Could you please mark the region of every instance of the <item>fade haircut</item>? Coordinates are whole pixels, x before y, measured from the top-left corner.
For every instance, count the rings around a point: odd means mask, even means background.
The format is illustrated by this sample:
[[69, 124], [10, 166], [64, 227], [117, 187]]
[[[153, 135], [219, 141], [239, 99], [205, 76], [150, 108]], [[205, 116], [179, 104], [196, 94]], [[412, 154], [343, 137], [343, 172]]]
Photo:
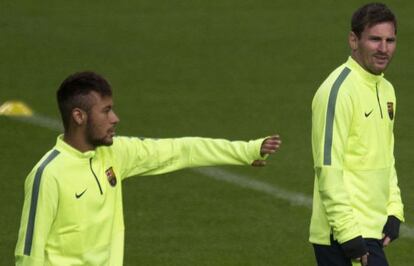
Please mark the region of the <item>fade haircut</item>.
[[107, 80], [98, 74], [91, 71], [84, 71], [75, 73], [67, 77], [60, 86], [57, 92], [57, 99], [58, 105], [61, 115], [64, 128], [68, 131], [71, 114], [74, 108], [79, 108], [89, 113], [93, 103], [88, 96], [89, 93], [93, 91], [103, 97], [112, 96], [112, 90], [110, 85]]
[[362, 33], [367, 26], [369, 28], [377, 24], [385, 22], [391, 22], [394, 24], [395, 34], [397, 33], [397, 21], [395, 16], [391, 10], [383, 3], [370, 3], [363, 6], [356, 10], [352, 17], [351, 22], [351, 30], [355, 33], [358, 38], [360, 38]]

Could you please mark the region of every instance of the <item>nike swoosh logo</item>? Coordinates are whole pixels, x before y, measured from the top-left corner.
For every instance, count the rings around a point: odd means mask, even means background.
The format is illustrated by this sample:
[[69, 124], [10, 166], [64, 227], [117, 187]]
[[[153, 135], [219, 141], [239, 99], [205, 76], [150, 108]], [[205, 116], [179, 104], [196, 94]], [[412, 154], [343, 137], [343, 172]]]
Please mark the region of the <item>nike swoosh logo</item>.
[[370, 112], [366, 113], [365, 111], [364, 115], [365, 113], [365, 117], [367, 117], [373, 112], [373, 108]]
[[86, 188], [84, 191], [79, 194], [75, 193], [75, 197], [78, 199], [88, 190]]

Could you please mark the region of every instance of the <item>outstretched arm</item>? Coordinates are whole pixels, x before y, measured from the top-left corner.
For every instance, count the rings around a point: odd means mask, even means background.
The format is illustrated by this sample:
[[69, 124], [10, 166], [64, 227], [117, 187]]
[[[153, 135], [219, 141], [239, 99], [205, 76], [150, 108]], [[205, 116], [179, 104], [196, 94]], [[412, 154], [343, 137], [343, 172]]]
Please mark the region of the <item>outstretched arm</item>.
[[119, 137], [115, 139], [112, 150], [119, 163], [118, 168], [122, 177], [127, 177], [135, 175], [149, 175], [160, 174], [190, 167], [222, 165], [249, 165], [262, 166], [267, 155], [275, 152], [279, 147], [281, 143], [279, 136], [275, 135], [270, 137], [248, 141], [231, 141], [223, 139], [215, 139], [195, 137], [190, 137], [170, 139], [146, 139]]

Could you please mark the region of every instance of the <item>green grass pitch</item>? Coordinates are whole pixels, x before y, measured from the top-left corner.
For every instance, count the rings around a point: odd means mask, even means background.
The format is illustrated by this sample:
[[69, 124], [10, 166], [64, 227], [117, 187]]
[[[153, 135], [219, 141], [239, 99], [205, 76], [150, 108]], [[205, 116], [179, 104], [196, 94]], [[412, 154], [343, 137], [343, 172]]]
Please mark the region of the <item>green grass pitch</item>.
[[[95, 70], [108, 78], [114, 89], [115, 108], [121, 119], [117, 134], [157, 137], [202, 136], [234, 139], [250, 139], [278, 132], [283, 138], [283, 146], [279, 153], [270, 158], [268, 166], [260, 169], [245, 167], [223, 167], [219, 169], [238, 176], [245, 176], [272, 186], [311, 196], [313, 184], [312, 156], [310, 147], [311, 101], [317, 87], [333, 69], [346, 60], [349, 53], [347, 43], [350, 15], [363, 1], [275, 1], [267, 0], [159, 1], [45, 1], [37, 2], [4, 0], [0, 4], [0, 103], [13, 99], [24, 100], [38, 113], [55, 119], [59, 118], [55, 100], [55, 89], [68, 74], [81, 70]], [[124, 182], [124, 203], [126, 228], [125, 265], [293, 265], [314, 265], [313, 250], [307, 241], [310, 209], [275, 197], [271, 194], [215, 179], [192, 169], [160, 176], [132, 178]], [[0, 116], [0, 229], [0, 265], [13, 265], [15, 247], [21, 212], [24, 179], [33, 166], [55, 143], [56, 131]], [[412, 102], [414, 97], [413, 83], [414, 5], [411, 1], [386, 1], [399, 18], [397, 53], [385, 76], [395, 85], [398, 103], [396, 122], [396, 159], [408, 226], [414, 229], [414, 182], [412, 168], [414, 155]], [[391, 265], [412, 265], [413, 238], [403, 237], [385, 249]]]

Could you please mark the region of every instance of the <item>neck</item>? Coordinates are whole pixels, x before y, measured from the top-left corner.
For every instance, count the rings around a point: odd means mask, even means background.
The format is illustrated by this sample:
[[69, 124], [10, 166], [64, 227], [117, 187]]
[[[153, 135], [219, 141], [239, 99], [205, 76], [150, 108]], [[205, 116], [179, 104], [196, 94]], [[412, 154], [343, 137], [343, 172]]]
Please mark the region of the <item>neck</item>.
[[356, 53], [357, 52], [352, 51], [351, 56], [363, 69], [369, 72], [364, 66]]
[[382, 72], [378, 73], [375, 73], [371, 71], [372, 70], [366, 68], [362, 63], [362, 59], [361, 61], [357, 53], [353, 51], [352, 50], [351, 56], [364, 70], [372, 74], [378, 76], [379, 74], [380, 76]]
[[75, 132], [65, 132], [63, 138], [64, 141], [71, 146], [81, 152], [85, 152], [93, 150], [95, 150], [95, 146], [94, 146], [87, 141], [83, 134], [82, 134]]

